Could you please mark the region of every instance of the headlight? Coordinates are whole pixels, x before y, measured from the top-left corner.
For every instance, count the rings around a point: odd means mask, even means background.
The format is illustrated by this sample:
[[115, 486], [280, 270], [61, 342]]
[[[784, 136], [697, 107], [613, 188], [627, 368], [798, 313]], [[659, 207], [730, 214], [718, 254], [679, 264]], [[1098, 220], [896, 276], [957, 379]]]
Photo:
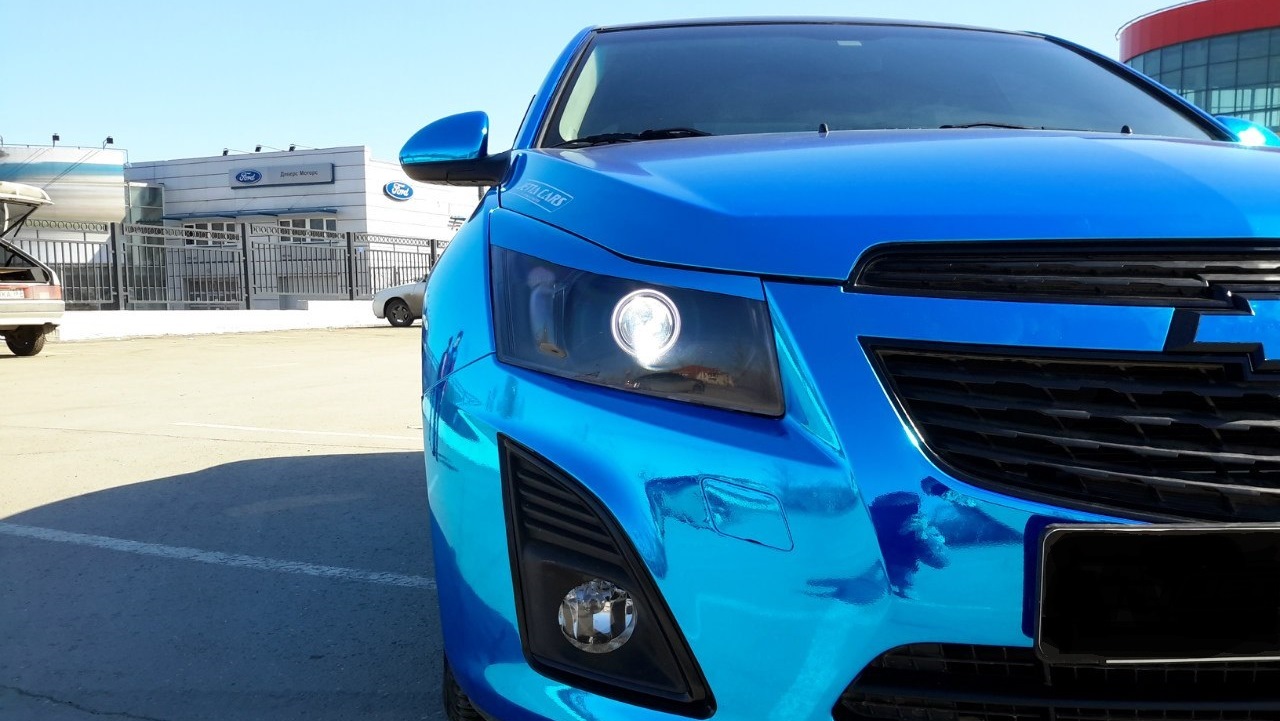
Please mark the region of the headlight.
[[650, 284], [577, 270], [494, 246], [492, 257], [497, 352], [503, 362], [581, 381], [651, 395], [777, 417], [783, 414], [782, 394], [771, 325], [765, 302], [729, 295]]

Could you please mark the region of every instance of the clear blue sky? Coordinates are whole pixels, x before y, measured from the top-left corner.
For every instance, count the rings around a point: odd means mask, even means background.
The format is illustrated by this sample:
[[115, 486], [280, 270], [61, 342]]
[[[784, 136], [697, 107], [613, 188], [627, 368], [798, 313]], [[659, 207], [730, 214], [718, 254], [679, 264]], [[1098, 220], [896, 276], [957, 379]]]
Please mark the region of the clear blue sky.
[[780, 14], [901, 18], [1039, 31], [1061, 36], [1113, 56], [1118, 53], [1117, 28], [1132, 18], [1170, 4], [1172, 0], [742, 0], [616, 2], [501, 0], [442, 3], [435, 0], [298, 1], [294, 0], [61, 0], [57, 2], [14, 2], [4, 5], [6, 66], [32, 69], [31, 77], [9, 78], [0, 108], [0, 134], [6, 144], [48, 144], [52, 132], [61, 133], [62, 145], [98, 146], [108, 134], [137, 161], [216, 155], [225, 147], [249, 151], [258, 143], [284, 149], [291, 143], [321, 147], [365, 144], [378, 158], [394, 160], [403, 141], [426, 122], [458, 111], [484, 110], [491, 116], [493, 150], [508, 148], [529, 99], [557, 54], [576, 32], [588, 25], [692, 17]]

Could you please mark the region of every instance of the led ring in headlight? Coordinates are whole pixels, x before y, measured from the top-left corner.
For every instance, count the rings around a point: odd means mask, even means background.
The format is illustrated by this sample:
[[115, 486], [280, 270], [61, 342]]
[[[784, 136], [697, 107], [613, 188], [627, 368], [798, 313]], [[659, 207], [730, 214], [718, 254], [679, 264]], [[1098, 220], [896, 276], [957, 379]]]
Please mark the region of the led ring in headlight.
[[611, 325], [614, 340], [620, 348], [646, 365], [659, 359], [674, 346], [680, 335], [680, 314], [674, 302], [663, 293], [650, 289], [643, 289], [629, 293], [618, 302], [612, 314]]

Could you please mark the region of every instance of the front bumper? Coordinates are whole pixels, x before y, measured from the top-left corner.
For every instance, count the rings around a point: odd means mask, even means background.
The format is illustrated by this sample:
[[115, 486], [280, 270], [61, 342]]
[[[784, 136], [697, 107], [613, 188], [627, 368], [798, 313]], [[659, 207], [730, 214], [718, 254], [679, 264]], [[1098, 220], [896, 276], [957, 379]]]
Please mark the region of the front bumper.
[[[600, 497], [632, 540], [683, 632], [716, 700], [716, 718], [828, 720], [843, 691], [867, 664], [888, 649], [921, 641], [1029, 647], [1028, 559], [1034, 558], [1041, 527], [1053, 521], [1112, 520], [999, 496], [949, 479], [916, 449], [864, 360], [846, 355], [841, 388], [859, 408], [853, 419], [827, 410], [838, 393], [825, 394], [797, 356], [784, 351], [789, 414], [775, 420], [635, 396], [507, 367], [488, 355], [457, 371], [427, 393], [424, 402], [429, 487], [446, 649], [458, 680], [479, 708], [499, 719], [678, 719], [551, 681], [529, 668], [519, 639], [498, 465], [498, 434], [507, 435], [549, 459]], [[743, 524], [709, 509], [707, 482], [764, 491], [780, 500], [780, 517], [743, 516]], [[851, 419], [860, 434], [840, 428]], [[783, 330], [781, 347], [793, 347]]]

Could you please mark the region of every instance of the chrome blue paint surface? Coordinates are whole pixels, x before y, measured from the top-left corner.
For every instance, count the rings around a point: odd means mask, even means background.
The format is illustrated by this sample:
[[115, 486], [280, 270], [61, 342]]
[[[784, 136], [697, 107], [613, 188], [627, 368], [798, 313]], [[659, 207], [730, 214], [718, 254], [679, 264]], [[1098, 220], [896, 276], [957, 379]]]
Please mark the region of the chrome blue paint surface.
[[538, 90], [531, 100], [513, 146], [515, 148], [529, 148], [535, 145], [539, 128], [548, 111], [562, 80], [579, 54], [586, 45], [595, 30], [594, 28], [586, 28], [579, 32], [556, 59]]
[[[1171, 308], [968, 300], [850, 293], [839, 287], [863, 252], [890, 241], [1113, 239], [1203, 240], [1280, 237], [1280, 156], [1223, 143], [1048, 131], [866, 131], [677, 139], [574, 150], [535, 150], [536, 130], [589, 30], [566, 49], [531, 106], [506, 180], [458, 234], [428, 283], [423, 351], [423, 398], [427, 476], [446, 651], [460, 685], [494, 719], [559, 721], [679, 719], [552, 681], [531, 669], [521, 647], [499, 470], [499, 434], [511, 437], [578, 480], [613, 513], [656, 584], [714, 693], [717, 719], [827, 721], [839, 695], [871, 659], [898, 645], [923, 642], [1031, 646], [1039, 530], [1053, 522], [1127, 522], [1116, 518], [1046, 505], [967, 484], [933, 463], [892, 403], [860, 342], [867, 338], [1048, 349], [1161, 351], [1175, 314]], [[775, 419], [649, 397], [504, 365], [496, 358], [489, 267], [494, 245], [591, 273], [766, 301], [772, 322], [787, 413]], [[1195, 342], [1215, 342], [1212, 328]]]
[[399, 161], [404, 166], [472, 160], [484, 157], [487, 152], [489, 123], [487, 115], [482, 112], [468, 112], [439, 120], [426, 126], [413, 135], [403, 147], [399, 155]]
[[1228, 129], [1243, 144], [1251, 146], [1266, 146], [1273, 147], [1280, 146], [1280, 136], [1265, 126], [1245, 119], [1226, 116], [1219, 116], [1215, 119]]
[[[897, 130], [711, 137], [613, 145], [586, 150], [529, 150], [503, 188], [503, 206], [552, 224], [635, 260], [764, 275], [843, 281], [862, 252], [874, 244], [895, 241], [1239, 237], [1280, 235], [1280, 207], [1274, 189], [1280, 186], [1280, 165], [1270, 152], [1211, 141], [1197, 142], [1114, 135], [991, 129], [940, 131]], [[566, 190], [576, 200], [550, 212], [511, 190], [530, 179]], [[628, 208], [626, 223], [601, 208]]]
[[784, 551], [792, 550], [793, 544], [787, 524], [785, 512], [780, 501], [770, 493], [725, 479], [709, 477], [702, 479], [702, 494], [705, 499], [707, 513], [715, 530], [725, 536], [759, 544]]

